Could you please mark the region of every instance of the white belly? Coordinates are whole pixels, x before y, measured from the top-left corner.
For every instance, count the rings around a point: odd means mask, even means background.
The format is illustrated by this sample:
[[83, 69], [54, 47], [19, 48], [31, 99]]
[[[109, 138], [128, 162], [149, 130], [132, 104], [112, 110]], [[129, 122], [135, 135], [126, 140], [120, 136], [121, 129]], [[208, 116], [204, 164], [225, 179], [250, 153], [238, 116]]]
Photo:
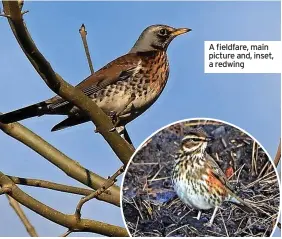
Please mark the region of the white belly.
[[178, 196], [184, 203], [193, 208], [201, 210], [206, 210], [214, 207], [214, 205], [212, 205], [207, 201], [209, 201], [207, 195], [200, 195], [199, 189], [195, 189], [199, 191], [195, 191], [194, 187], [191, 185], [189, 185], [185, 182], [181, 180], [180, 181], [176, 181], [174, 184], [174, 189]]
[[119, 93], [114, 95], [111, 97], [105, 97], [101, 100], [103, 101], [98, 101], [96, 102], [98, 106], [104, 110], [106, 112], [112, 112], [110, 111], [118, 112], [123, 111], [125, 106], [129, 101], [130, 99], [130, 95], [125, 95], [124, 92], [119, 92]]
[[[111, 97], [104, 97], [101, 102], [100, 100], [96, 101], [97, 105], [101, 108], [106, 112], [112, 112], [110, 111], [118, 112], [121, 117], [126, 116], [132, 109], [133, 107], [136, 111], [135, 114], [138, 115], [145, 111], [144, 107], [145, 109], [149, 108], [155, 101], [158, 97], [158, 94], [155, 90], [151, 89], [147, 94], [137, 95], [133, 100], [130, 95], [123, 92], [119, 92], [118, 94], [115, 94]], [[139, 109], [141, 110], [139, 113]]]

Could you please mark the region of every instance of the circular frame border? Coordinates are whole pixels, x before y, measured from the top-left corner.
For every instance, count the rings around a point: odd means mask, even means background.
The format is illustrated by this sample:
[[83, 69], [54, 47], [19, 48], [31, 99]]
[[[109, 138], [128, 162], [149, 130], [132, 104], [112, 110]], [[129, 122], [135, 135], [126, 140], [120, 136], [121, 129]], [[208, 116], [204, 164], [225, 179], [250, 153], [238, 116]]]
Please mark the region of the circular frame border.
[[123, 187], [125, 176], [126, 173], [131, 162], [137, 153], [148, 140], [161, 131], [173, 125], [178, 124], [184, 122], [195, 120], [205, 120], [216, 121], [225, 124], [229, 125], [239, 130], [247, 135], [251, 138], [257, 143], [258, 143], [268, 157], [275, 170], [276, 176], [277, 176], [280, 196], [280, 202], [278, 214], [276, 222], [273, 230], [270, 236], [268, 237], [273, 237], [274, 232], [277, 227], [279, 220], [281, 216], [281, 202], [282, 204], [281, 195], [281, 184], [280, 179], [277, 168], [274, 164], [272, 157], [271, 157], [266, 149], [262, 145], [258, 140], [245, 130], [231, 123], [221, 120], [216, 119], [214, 118], [199, 117], [195, 118], [189, 118], [173, 122], [164, 126], [159, 129], [155, 131], [146, 138], [142, 142], [135, 150], [133, 154], [130, 158], [124, 171], [124, 173], [121, 181], [120, 192], [120, 208], [123, 222], [128, 233], [131, 238], [132, 236], [127, 226], [123, 212], [123, 206], [122, 202], [123, 194]]

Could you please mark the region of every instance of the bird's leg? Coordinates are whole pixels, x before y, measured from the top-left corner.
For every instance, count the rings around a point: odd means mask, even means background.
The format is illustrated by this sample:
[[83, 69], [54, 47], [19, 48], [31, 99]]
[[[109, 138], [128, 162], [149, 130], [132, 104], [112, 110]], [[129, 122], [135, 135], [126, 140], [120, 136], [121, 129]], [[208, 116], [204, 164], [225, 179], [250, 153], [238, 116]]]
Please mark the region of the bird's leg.
[[[113, 111], [110, 111], [108, 114], [108, 115], [110, 118], [114, 126], [113, 128], [109, 130], [109, 132], [113, 132], [116, 128], [116, 127], [120, 121], [119, 117], [118, 116], [117, 112]], [[95, 133], [99, 133], [99, 131], [96, 127], [95, 132]]]
[[198, 212], [197, 217], [192, 217], [198, 220], [200, 220], [201, 215], [202, 211], [200, 210], [198, 210]]
[[133, 150], [135, 150], [134, 146], [125, 127], [126, 126], [120, 126], [116, 127], [116, 129], [118, 133], [129, 145]]
[[202, 211], [200, 210], [199, 209], [198, 214], [196, 218], [198, 220], [200, 220], [201, 215]]
[[109, 113], [109, 117], [110, 117], [112, 122], [114, 126], [111, 130], [110, 128], [110, 132], [113, 132], [116, 128], [116, 127], [120, 121], [119, 116], [118, 118], [118, 113], [114, 111], [112, 111]]
[[212, 216], [210, 220], [206, 225], [208, 226], [212, 226], [214, 220], [217, 212], [218, 210], [218, 206], [216, 206], [213, 212]]
[[120, 116], [120, 110], [119, 112], [111, 111], [109, 114], [109, 116], [111, 119], [114, 126], [113, 128], [108, 131], [111, 132], [112, 132], [116, 130], [116, 128], [118, 125], [120, 121], [119, 114]]
[[130, 98], [129, 98], [127, 102], [124, 106], [123, 108], [118, 111], [111, 111], [109, 115], [109, 116], [112, 120], [114, 126], [111, 130], [110, 128], [110, 132], [114, 132], [112, 131], [116, 130], [116, 128], [118, 125], [120, 121], [120, 117], [118, 116], [123, 115], [123, 114], [129, 107], [134, 108], [134, 106], [135, 105], [131, 104], [134, 100], [135, 98], [135, 94], [132, 94]]

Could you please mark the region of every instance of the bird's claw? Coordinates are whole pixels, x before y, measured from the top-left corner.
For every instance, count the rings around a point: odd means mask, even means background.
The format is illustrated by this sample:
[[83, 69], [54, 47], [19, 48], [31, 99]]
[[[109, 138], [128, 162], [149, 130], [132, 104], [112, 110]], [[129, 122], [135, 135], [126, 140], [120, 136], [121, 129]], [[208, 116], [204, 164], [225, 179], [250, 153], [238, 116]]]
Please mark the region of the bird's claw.
[[210, 222], [209, 220], [209, 222], [202, 224], [206, 227], [212, 227], [213, 223], [214, 222]]
[[109, 117], [113, 120], [115, 120], [117, 116], [117, 112], [113, 111], [110, 111], [109, 113]]
[[116, 127], [114, 127], [110, 129], [109, 132], [114, 132], [116, 129]]

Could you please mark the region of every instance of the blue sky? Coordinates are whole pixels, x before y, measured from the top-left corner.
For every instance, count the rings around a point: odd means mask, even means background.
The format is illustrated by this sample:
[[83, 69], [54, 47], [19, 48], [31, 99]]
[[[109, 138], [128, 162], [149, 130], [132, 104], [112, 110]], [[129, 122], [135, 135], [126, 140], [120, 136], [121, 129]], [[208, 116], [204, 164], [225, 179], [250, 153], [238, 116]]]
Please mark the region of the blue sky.
[[[204, 40], [279, 41], [281, 34], [281, 20], [280, 2], [78, 2], [25, 2], [25, 9], [30, 11], [25, 17], [26, 24], [36, 44], [58, 73], [74, 86], [90, 74], [78, 30], [81, 24], [85, 23], [88, 33], [88, 43], [96, 70], [117, 57], [128, 52], [143, 29], [149, 25], [160, 23], [178, 27], [188, 27], [194, 30], [190, 33], [182, 36], [173, 41], [168, 50], [170, 65], [170, 78], [166, 87], [158, 101], [144, 114], [128, 125], [128, 129], [135, 146], [139, 145], [142, 141], [156, 130], [174, 121], [192, 117], [205, 117], [216, 118], [230, 122], [246, 130], [258, 140], [273, 157], [277, 148], [281, 129], [280, 120], [281, 74], [204, 74]], [[7, 112], [51, 97], [53, 94], [39, 77], [21, 50], [13, 36], [6, 19], [1, 18], [0, 57], [1, 75], [0, 98], [0, 112]], [[89, 123], [51, 134], [50, 129], [63, 118], [59, 116], [46, 116], [21, 122], [82, 165], [105, 177], [111, 175], [121, 164], [100, 135], [93, 133], [93, 125]], [[31, 150], [20, 143], [0, 132], [1, 170], [6, 174], [18, 176], [44, 179], [67, 184], [80, 185]], [[80, 197], [62, 193], [24, 187], [25, 191], [48, 205], [66, 213], [72, 213]], [[7, 202], [6, 197], [0, 196], [0, 213], [6, 217], [0, 217], [0, 236], [27, 236], [26, 232]], [[119, 208], [96, 201], [92, 201], [83, 208], [83, 216], [123, 226]], [[24, 210], [41, 236], [57, 236], [66, 230], [26, 209]], [[75, 236], [90, 235], [86, 233], [74, 234]]]

